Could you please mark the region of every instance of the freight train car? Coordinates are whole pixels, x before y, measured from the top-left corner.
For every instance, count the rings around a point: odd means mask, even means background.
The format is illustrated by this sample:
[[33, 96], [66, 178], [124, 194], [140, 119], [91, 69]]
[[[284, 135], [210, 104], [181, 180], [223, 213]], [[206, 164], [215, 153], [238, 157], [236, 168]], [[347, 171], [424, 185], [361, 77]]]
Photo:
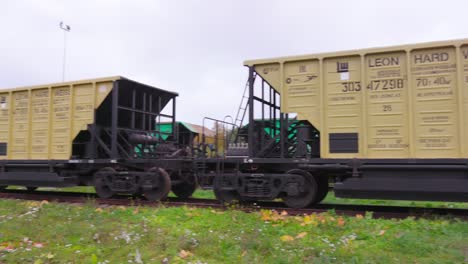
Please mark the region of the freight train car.
[[[248, 113], [241, 113], [236, 121], [242, 122], [244, 116], [248, 117], [248, 134], [239, 133], [236, 142], [230, 144], [233, 155], [228, 150], [226, 159], [206, 159], [200, 162], [201, 176], [212, 180], [217, 198], [228, 202], [234, 199], [255, 200], [282, 198], [290, 207], [304, 207], [321, 201], [327, 193], [329, 182], [334, 182], [334, 190], [337, 197], [424, 200], [468, 201], [468, 39], [460, 40], [289, 57], [246, 61], [245, 66], [249, 68], [246, 102], [240, 109], [248, 109]], [[292, 119], [301, 124], [292, 127]]]
[[[195, 183], [191, 171], [191, 162], [183, 146], [177, 146], [175, 140], [175, 132], [161, 136], [162, 131], [155, 130], [159, 119], [164, 118], [175, 125], [175, 99], [178, 94], [142, 84], [122, 77], [105, 78], [27, 87], [0, 91], [0, 187], [4, 188], [8, 185], [16, 185], [25, 186], [32, 190], [37, 187], [46, 186], [60, 187], [82, 185], [95, 186], [97, 194], [102, 197], [109, 197], [116, 193], [141, 194], [152, 201], [165, 197], [172, 187], [173, 191], [180, 196], [189, 196], [193, 191]], [[172, 106], [167, 115], [163, 113], [163, 109]]]

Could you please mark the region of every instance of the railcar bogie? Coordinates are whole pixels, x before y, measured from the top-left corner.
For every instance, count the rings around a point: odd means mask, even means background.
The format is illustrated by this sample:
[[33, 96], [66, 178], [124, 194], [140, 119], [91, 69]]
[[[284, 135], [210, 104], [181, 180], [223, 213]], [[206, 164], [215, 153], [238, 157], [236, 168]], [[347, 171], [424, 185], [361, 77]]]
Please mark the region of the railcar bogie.
[[283, 198], [284, 203], [289, 207], [294, 208], [303, 208], [307, 207], [312, 204], [317, 200], [319, 192], [319, 186], [317, 181], [309, 172], [302, 170], [298, 169], [295, 169], [287, 172], [289, 174], [298, 175], [302, 177], [297, 180], [289, 183], [286, 188], [286, 192]]
[[171, 180], [169, 175], [163, 168], [154, 167], [149, 169], [144, 177], [142, 187], [141, 185], [142, 192], [145, 198], [151, 201], [155, 201], [165, 199], [170, 191], [171, 187]]
[[115, 181], [115, 177], [117, 172], [114, 168], [110, 167], [106, 167], [99, 170], [94, 174], [93, 179], [95, 190], [98, 196], [102, 198], [109, 198], [113, 196], [116, 192], [116, 190], [112, 188], [113, 184]]
[[[224, 203], [230, 203], [234, 201], [262, 201], [282, 199], [286, 205], [295, 208], [306, 207], [320, 202], [325, 196], [328, 191], [328, 177], [323, 175], [319, 175], [309, 171], [297, 168], [297, 164], [291, 164], [287, 162], [281, 164], [277, 163], [263, 163], [262, 161], [250, 163], [243, 163], [242, 160], [235, 160], [224, 159], [220, 160], [213, 160], [207, 161], [207, 172], [199, 172], [199, 177], [201, 182], [211, 182], [207, 178], [212, 178], [212, 185], [216, 198]], [[222, 166], [218, 163], [223, 162]]]
[[184, 171], [176, 170], [174, 171], [170, 171], [169, 174], [171, 175], [171, 179], [172, 185], [171, 190], [177, 197], [182, 198], [188, 198], [192, 196], [192, 195], [195, 191], [197, 187], [197, 183], [196, 178], [193, 172], [194, 171]]

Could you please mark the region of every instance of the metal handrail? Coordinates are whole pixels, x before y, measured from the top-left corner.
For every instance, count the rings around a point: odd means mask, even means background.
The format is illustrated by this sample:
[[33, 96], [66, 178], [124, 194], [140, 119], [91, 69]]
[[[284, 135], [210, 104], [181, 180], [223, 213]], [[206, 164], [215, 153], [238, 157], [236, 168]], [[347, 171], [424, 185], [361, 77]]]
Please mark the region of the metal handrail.
[[[205, 121], [208, 120], [214, 121], [218, 123], [218, 122], [223, 124], [232, 125], [233, 127], [233, 129], [237, 127], [237, 125], [233, 123], [227, 122], [225, 120], [221, 120], [213, 118], [208, 117], [204, 117], [202, 123], [202, 142], [203, 154], [207, 153], [206, 152], [206, 148], [205, 131]], [[226, 152], [226, 148], [225, 147], [224, 152]], [[226, 139], [222, 140], [226, 142]], [[218, 139], [217, 141], [216, 139], [216, 145], [217, 143]], [[225, 153], [224, 154], [225, 156]]]

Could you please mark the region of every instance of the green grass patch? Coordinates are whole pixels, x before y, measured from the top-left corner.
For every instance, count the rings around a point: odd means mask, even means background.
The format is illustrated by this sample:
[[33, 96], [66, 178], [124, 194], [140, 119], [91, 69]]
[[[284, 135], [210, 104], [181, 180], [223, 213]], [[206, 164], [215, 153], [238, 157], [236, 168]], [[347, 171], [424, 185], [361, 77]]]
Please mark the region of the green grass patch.
[[457, 219], [441, 218], [433, 220], [408, 218], [404, 220], [371, 219], [370, 215], [351, 217], [336, 216], [333, 212], [298, 217], [266, 211], [251, 214], [233, 210], [221, 211], [212, 209], [131, 207], [97, 207], [92, 200], [86, 205], [74, 205], [6, 200], [0, 200], [0, 263], [198, 263], [347, 263], [463, 263], [468, 258], [468, 224]]
[[468, 203], [458, 202], [446, 202], [424, 201], [414, 201], [392, 200], [387, 200], [365, 199], [359, 199], [339, 198], [335, 197], [334, 192], [329, 192], [327, 196], [322, 203], [337, 204], [360, 204], [364, 205], [399, 206], [418, 207], [439, 208], [459, 208], [468, 209]]

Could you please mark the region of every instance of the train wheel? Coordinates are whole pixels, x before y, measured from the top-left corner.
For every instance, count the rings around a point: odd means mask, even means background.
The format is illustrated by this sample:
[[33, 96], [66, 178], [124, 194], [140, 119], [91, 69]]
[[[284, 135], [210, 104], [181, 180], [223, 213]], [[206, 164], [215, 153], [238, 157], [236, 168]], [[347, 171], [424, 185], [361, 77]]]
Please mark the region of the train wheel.
[[318, 188], [317, 199], [313, 202], [315, 203], [319, 203], [324, 200], [326, 196], [327, 198], [328, 190], [328, 177], [317, 177], [316, 180], [317, 180]]
[[236, 201], [240, 201], [238, 193], [236, 191], [232, 191], [222, 190], [215, 189], [214, 192], [217, 200], [219, 201], [223, 204], [231, 204]]
[[101, 198], [108, 198], [112, 197], [115, 193], [111, 188], [110, 186], [112, 183], [112, 176], [108, 175], [117, 171], [113, 168], [109, 167], [105, 167], [96, 172], [94, 176], [94, 185], [97, 195]]
[[178, 177], [182, 182], [176, 185], [172, 186], [172, 191], [177, 197], [185, 199], [191, 197], [195, 190], [196, 190], [197, 186], [194, 175], [190, 175], [186, 177]]
[[26, 187], [27, 191], [31, 191], [30, 192], [37, 190], [38, 187], [34, 187], [28, 186], [30, 187]]
[[295, 170], [288, 171], [287, 174], [294, 174], [302, 176], [304, 179], [304, 184], [302, 192], [295, 196], [284, 196], [283, 201], [288, 207], [295, 208], [304, 208], [310, 205], [315, 202], [318, 196], [318, 186], [317, 182], [313, 176], [308, 172], [303, 170], [293, 169]]
[[143, 189], [143, 194], [146, 199], [151, 201], [155, 201], [160, 200], [166, 198], [171, 188], [171, 182], [169, 174], [165, 170], [161, 168], [153, 167], [147, 172], [152, 172], [151, 178], [146, 180], [149, 185], [154, 186], [149, 189]]
[[220, 187], [220, 181], [222, 180], [221, 177], [216, 177], [214, 181], [214, 192], [216, 199], [222, 203], [223, 204], [230, 204], [236, 201], [240, 201], [240, 197], [236, 190], [222, 190]]

